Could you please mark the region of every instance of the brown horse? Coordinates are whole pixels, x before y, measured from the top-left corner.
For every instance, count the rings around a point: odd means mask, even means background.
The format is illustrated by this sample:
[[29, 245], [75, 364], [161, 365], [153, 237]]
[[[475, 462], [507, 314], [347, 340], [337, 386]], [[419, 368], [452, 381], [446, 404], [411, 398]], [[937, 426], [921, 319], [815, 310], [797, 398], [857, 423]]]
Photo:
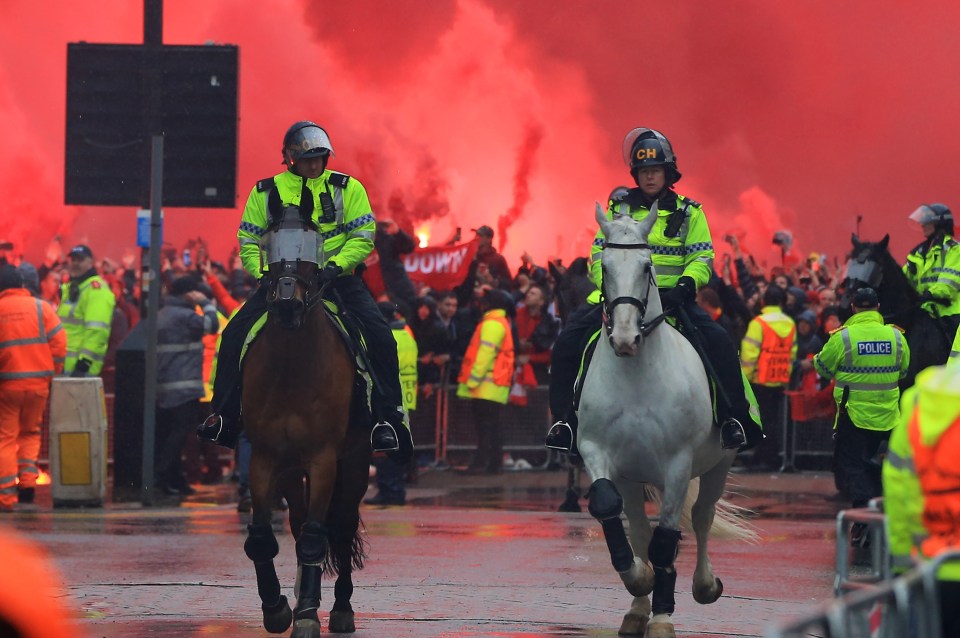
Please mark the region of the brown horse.
[[[272, 633], [284, 633], [293, 621], [293, 638], [312, 638], [320, 635], [319, 607], [321, 576], [337, 574], [328, 629], [332, 632], [355, 632], [354, 615], [350, 600], [353, 591], [352, 570], [361, 568], [365, 555], [360, 530], [359, 506], [367, 488], [371, 452], [369, 427], [349, 426], [355, 373], [354, 361], [323, 305], [317, 284], [318, 264], [299, 259], [272, 263], [267, 276], [269, 315], [266, 324], [249, 349], [243, 374], [242, 416], [252, 448], [250, 471], [252, 519], [244, 549], [254, 563], [265, 628]], [[290, 527], [296, 542], [298, 566], [297, 604], [292, 611], [281, 591], [273, 561], [279, 549], [271, 527], [271, 504], [277, 491], [288, 501]]]

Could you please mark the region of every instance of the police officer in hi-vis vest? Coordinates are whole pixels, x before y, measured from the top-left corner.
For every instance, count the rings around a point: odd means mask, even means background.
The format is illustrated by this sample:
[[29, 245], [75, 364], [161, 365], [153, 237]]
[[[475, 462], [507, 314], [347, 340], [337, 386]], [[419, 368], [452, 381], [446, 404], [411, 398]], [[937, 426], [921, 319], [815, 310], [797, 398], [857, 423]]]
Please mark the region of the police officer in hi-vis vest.
[[763, 444], [758, 447], [746, 465], [754, 470], [774, 470], [779, 467], [778, 456], [782, 448], [784, 395], [797, 356], [796, 325], [792, 318], [783, 312], [782, 306], [785, 301], [785, 292], [779, 286], [771, 285], [764, 291], [762, 313], [750, 321], [741, 345], [741, 369], [751, 384], [757, 400], [762, 421], [767, 425]]
[[[882, 495], [880, 455], [899, 416], [899, 380], [906, 375], [911, 351], [899, 327], [885, 324], [880, 313], [877, 293], [871, 288], [862, 288], [855, 293], [852, 303], [853, 315], [839, 328], [833, 332], [821, 352], [814, 357], [812, 366], [822, 377], [835, 380], [834, 397], [838, 406], [835, 424], [835, 469], [838, 486], [854, 507], [865, 507], [869, 500]], [[804, 361], [805, 368], [812, 365]]]
[[[745, 449], [757, 444], [762, 438], [759, 415], [754, 414], [747, 399], [736, 346], [726, 331], [696, 304], [697, 289], [709, 281], [713, 272], [714, 247], [706, 217], [701, 204], [674, 191], [673, 186], [681, 177], [672, 145], [661, 132], [646, 128], [636, 128], [627, 134], [622, 145], [623, 158], [637, 186], [631, 189], [619, 187], [611, 193], [606, 215], [627, 214], [639, 221], [645, 219], [656, 201], [658, 218], [648, 237], [663, 309], [672, 317], [684, 316], [690, 323], [680, 327], [705, 354], [723, 391], [716, 402], [718, 421], [721, 425], [721, 444], [724, 449]], [[597, 288], [588, 298], [588, 304], [570, 316], [554, 345], [551, 358], [550, 407], [556, 422], [548, 432], [545, 444], [548, 448], [569, 452], [575, 450], [577, 422], [574, 407], [574, 385], [585, 348], [602, 324], [602, 252], [606, 242], [602, 232], [598, 230], [591, 253], [590, 275]]]
[[[905, 392], [901, 405], [901, 420], [891, 434], [888, 452], [882, 470], [886, 528], [894, 572], [901, 573], [943, 551], [960, 549], [960, 472], [957, 467], [960, 456], [960, 365], [928, 367], [917, 375], [915, 385]], [[960, 636], [960, 564], [953, 562], [944, 565], [938, 573], [942, 637]]]
[[[293, 124], [285, 134], [281, 151], [287, 170], [271, 178], [260, 180], [250, 192], [237, 235], [244, 269], [259, 280], [263, 275], [260, 241], [270, 225], [270, 219], [280, 217], [284, 208], [294, 206], [310, 214], [322, 238], [322, 252], [326, 259], [320, 274], [321, 283], [329, 282], [352, 316], [361, 325], [376, 382], [373, 392], [374, 414], [383, 420], [374, 427], [371, 437], [373, 451], [386, 451], [399, 460], [408, 460], [414, 451], [407, 418], [403, 407], [396, 347], [392, 333], [365, 285], [354, 272], [373, 250], [376, 222], [364, 187], [359, 181], [347, 175], [327, 170], [327, 163], [334, 150], [325, 130], [313, 122], [301, 121]], [[266, 286], [261, 285], [230, 320], [222, 334], [212, 402], [214, 412], [198, 429], [198, 437], [231, 448], [235, 447], [241, 428], [240, 359], [243, 342], [253, 324], [267, 309]]]
[[102, 370], [109, 339], [116, 299], [111, 289], [97, 273], [91, 249], [85, 245], [77, 245], [68, 252], [68, 271], [71, 279], [62, 286], [60, 303], [57, 311], [67, 336], [67, 352], [64, 367], [65, 374], [75, 377], [98, 376]]

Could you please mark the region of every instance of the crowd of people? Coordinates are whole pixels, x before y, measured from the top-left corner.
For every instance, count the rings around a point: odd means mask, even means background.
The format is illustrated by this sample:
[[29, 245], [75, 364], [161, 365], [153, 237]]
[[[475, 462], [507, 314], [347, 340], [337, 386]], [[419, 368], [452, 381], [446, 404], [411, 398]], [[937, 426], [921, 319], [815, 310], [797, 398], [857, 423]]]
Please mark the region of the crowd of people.
[[[240, 420], [239, 361], [247, 331], [268, 307], [262, 240], [280, 220], [312, 221], [322, 239], [317, 280], [335, 289], [367, 342], [369, 364], [374, 375], [371, 448], [387, 453], [378, 460], [378, 493], [366, 502], [382, 506], [405, 503], [404, 477], [413, 452], [409, 415], [452, 386], [458, 399], [468, 401], [476, 434], [475, 452], [465, 472], [498, 473], [504, 468], [505, 404], [523, 403], [525, 387], [550, 385], [550, 407], [556, 422], [547, 432], [546, 447], [577, 455], [575, 381], [590, 364], [590, 344], [618, 300], [608, 305], [602, 298], [604, 235], [598, 231], [589, 255], [564, 268], [560, 263], [538, 264], [525, 252], [515, 271], [494, 246], [494, 230], [486, 224], [475, 229], [476, 254], [460, 283], [445, 291], [411, 281], [402, 260], [417, 247], [411, 235], [393, 220], [375, 218], [361, 182], [326, 168], [333, 147], [325, 130], [312, 122], [295, 122], [283, 139], [284, 172], [255, 185], [245, 207], [237, 249], [223, 263], [212, 260], [202, 238], [165, 253], [159, 280], [165, 293], [158, 317], [157, 485], [168, 495], [190, 494], [193, 480], [222, 481], [224, 474], [208, 445], [182, 465], [191, 428], [207, 414], [197, 433], [201, 439], [236, 449], [241, 511], [250, 508], [248, 477], [250, 450]], [[660, 131], [637, 127], [624, 138], [623, 158], [637, 187], [614, 189], [602, 214], [656, 219], [644, 227], [664, 311], [697, 349], [717, 387], [716, 417], [722, 449], [753, 452], [738, 461], [748, 470], [772, 471], [779, 467], [786, 390], [833, 388], [835, 440], [834, 467], [838, 491], [856, 507], [884, 493], [880, 467], [887, 456], [884, 478], [920, 490], [956, 490], [955, 474], [942, 474], [937, 436], [953, 441], [947, 420], [935, 409], [920, 423], [921, 410], [902, 402], [899, 385], [910, 369], [911, 351], [899, 327], [886, 324], [876, 289], [880, 278], [862, 268], [860, 284], [844, 291], [850, 307], [839, 306], [840, 267], [813, 253], [799, 264], [762, 270], [734, 235], [722, 237], [729, 247], [719, 264], [703, 205], [673, 190], [681, 176], [671, 144]], [[108, 386], [117, 347], [139, 321], [144, 309], [140, 269], [132, 258], [96, 260], [90, 247], [78, 244], [65, 254], [55, 237], [42, 265], [28, 264], [8, 242], [0, 248], [0, 513], [34, 500], [41, 415], [54, 375], [103, 376]], [[954, 238], [953, 213], [944, 204], [923, 204], [911, 216], [925, 237], [910, 253], [902, 269], [922, 310], [952, 344], [951, 362], [958, 361], [957, 325], [960, 321], [960, 248]], [[958, 394], [950, 366], [921, 375], [918, 397]], [[375, 302], [363, 272], [375, 249], [384, 289]], [[956, 514], [956, 502], [941, 498], [926, 508]], [[923, 518], [933, 534], [956, 534]], [[213, 354], [217, 353], [221, 371], [211, 383]], [[887, 441], [899, 422], [893, 453], [887, 455]], [[912, 508], [908, 528], [917, 530], [919, 509]]]

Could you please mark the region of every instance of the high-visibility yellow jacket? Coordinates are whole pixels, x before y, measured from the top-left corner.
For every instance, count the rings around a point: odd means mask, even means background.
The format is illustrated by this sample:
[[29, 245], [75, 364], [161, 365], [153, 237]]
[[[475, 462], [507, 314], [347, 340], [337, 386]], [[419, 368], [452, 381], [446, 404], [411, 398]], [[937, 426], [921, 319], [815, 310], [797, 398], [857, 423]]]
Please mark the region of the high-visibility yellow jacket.
[[[313, 199], [312, 218], [321, 235], [323, 262], [319, 264], [321, 268], [330, 263], [340, 266], [345, 273], [350, 273], [373, 252], [376, 224], [365, 189], [359, 181], [344, 174], [326, 170], [319, 178], [305, 180]], [[260, 241], [269, 226], [268, 199], [275, 188], [283, 206], [300, 206], [304, 179], [288, 170], [270, 179], [259, 181], [248, 196], [238, 233], [241, 260], [246, 271], [259, 279], [267, 267], [263, 262]], [[320, 193], [329, 193], [337, 210], [333, 219], [324, 221]]]
[[470, 344], [464, 357], [459, 377], [457, 396], [462, 398], [481, 399], [503, 404], [508, 402], [514, 370], [514, 344], [510, 324], [503, 309], [495, 309], [486, 312], [474, 333]]
[[894, 427], [899, 417], [899, 379], [906, 375], [909, 363], [910, 351], [905, 338], [897, 326], [885, 325], [879, 312], [871, 310], [856, 313], [840, 328], [833, 332], [821, 351], [814, 358], [815, 369], [824, 378], [836, 380], [834, 397], [841, 409], [845, 409], [854, 425], [864, 429], [887, 431]]
[[61, 291], [61, 299], [57, 311], [67, 335], [67, 349], [64, 371], [68, 375], [74, 370], [78, 357], [90, 361], [89, 375], [96, 376], [101, 372], [108, 344], [116, 300], [113, 292], [103, 279], [95, 275], [79, 283], [79, 296], [75, 302], [70, 300], [70, 283], [63, 284]]
[[[895, 571], [902, 572], [912, 567], [916, 559], [930, 559], [936, 547], [960, 546], [960, 475], [956, 471], [957, 460], [960, 456], [960, 367], [934, 366], [920, 372], [913, 387], [904, 393], [900, 421], [890, 436], [888, 453], [882, 471], [886, 528]], [[960, 581], [960, 564], [947, 564], [937, 575], [943, 580]], [[919, 456], [914, 441], [925, 448]], [[917, 430], [911, 435], [911, 423]]]
[[412, 332], [404, 320], [390, 322], [392, 333], [397, 344], [403, 407], [408, 412], [416, 409], [417, 405], [418, 376], [417, 378], [418, 347]]
[[741, 369], [750, 382], [770, 387], [783, 387], [788, 384], [793, 362], [797, 357], [796, 326], [792, 318], [784, 313], [779, 306], [766, 306], [761, 309], [761, 314], [750, 322], [741, 346]]
[[921, 248], [926, 242], [911, 251], [907, 256], [903, 271], [919, 293], [929, 292], [933, 297], [946, 303], [926, 302], [923, 307], [932, 315], [949, 316], [960, 314], [960, 245], [952, 236], [944, 235], [941, 242], [932, 244], [925, 252]]
[[[657, 287], [663, 289], [673, 288], [682, 276], [689, 276], [695, 281], [698, 289], [711, 279], [714, 250], [711, 234], [701, 204], [682, 195], [677, 195], [674, 203], [664, 199], [658, 206], [657, 220], [648, 237], [648, 243], [651, 247], [652, 259], [657, 275]], [[591, 251], [590, 276], [598, 289], [587, 298], [590, 303], [599, 303], [602, 280], [602, 253], [605, 243], [603, 232], [598, 229]], [[643, 206], [633, 207], [627, 200], [608, 201], [607, 218], [612, 219], [614, 213], [624, 215], [628, 214], [637, 221], [644, 220], [651, 210]], [[675, 219], [682, 223], [670, 223]]]

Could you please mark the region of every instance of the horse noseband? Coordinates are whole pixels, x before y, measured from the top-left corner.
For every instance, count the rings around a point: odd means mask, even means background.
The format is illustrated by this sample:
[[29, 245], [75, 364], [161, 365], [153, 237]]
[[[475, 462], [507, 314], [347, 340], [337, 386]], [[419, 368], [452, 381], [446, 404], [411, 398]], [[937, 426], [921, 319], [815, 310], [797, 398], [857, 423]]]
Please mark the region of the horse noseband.
[[274, 292], [274, 301], [291, 301], [296, 298], [297, 284], [297, 278], [292, 276], [281, 276], [276, 281]]

